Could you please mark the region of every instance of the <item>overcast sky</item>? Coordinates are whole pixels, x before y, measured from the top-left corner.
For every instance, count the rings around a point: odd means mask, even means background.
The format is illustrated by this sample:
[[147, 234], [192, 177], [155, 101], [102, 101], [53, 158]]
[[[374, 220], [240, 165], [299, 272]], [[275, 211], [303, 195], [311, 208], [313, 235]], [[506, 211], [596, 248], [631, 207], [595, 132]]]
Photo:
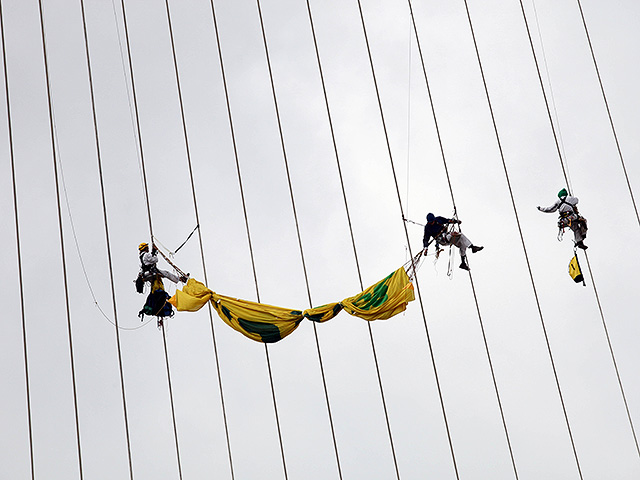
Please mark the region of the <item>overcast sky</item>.
[[[251, 341], [225, 325], [207, 312], [179, 313], [165, 324], [167, 355], [154, 319], [142, 327], [137, 315], [144, 302], [132, 283], [138, 272], [138, 243], [150, 241], [120, 1], [85, 0], [116, 303], [114, 312], [81, 12], [79, 0], [42, 0], [56, 133], [69, 310], [67, 315], [38, 1], [3, 0], [21, 257], [35, 478], [80, 478], [68, 327], [70, 320], [76, 379], [82, 473], [86, 479], [129, 479], [124, 407], [128, 415], [133, 475], [136, 479], [176, 479], [214, 478], [277, 479], [341, 478], [350, 479], [396, 479], [392, 440], [400, 478], [455, 479], [476, 479], [515, 479], [481, 328], [482, 320], [519, 479], [580, 479], [543, 331], [544, 321], [582, 474], [588, 479], [639, 479], [640, 462], [584, 253], [579, 253], [588, 286], [574, 284], [566, 270], [574, 251], [570, 232], [557, 242], [556, 215], [537, 212], [536, 205], [551, 205], [565, 183], [518, 0], [469, 0], [469, 7], [540, 308], [536, 302], [463, 1], [414, 1], [413, 6], [453, 193], [464, 233], [485, 250], [469, 257], [479, 313], [468, 274], [457, 268], [447, 277], [447, 256], [426, 258], [415, 284], [422, 300], [410, 303], [406, 313], [371, 325], [391, 434], [387, 427], [367, 322], [344, 313], [316, 329], [335, 434], [334, 445], [313, 325], [305, 320], [293, 334], [268, 348], [284, 454], [282, 458], [264, 345]], [[310, 1], [340, 162], [338, 170], [305, 1], [282, 0], [261, 2], [303, 255], [301, 255], [256, 2], [217, 0], [215, 4], [237, 149], [236, 163], [209, 0], [169, 0], [209, 288], [221, 294], [298, 309], [340, 300], [362, 290], [339, 176], [341, 170], [362, 280], [365, 288], [404, 264], [409, 252], [401, 213], [421, 224], [428, 212], [450, 217], [453, 206], [406, 1], [362, 0], [363, 8], [391, 150], [387, 147], [356, 0]], [[640, 424], [638, 276], [640, 233], [576, 0], [537, 0], [524, 3], [566, 163], [572, 188], [589, 223], [589, 261], [632, 420]], [[165, 6], [162, 0], [125, 1], [154, 235], [169, 249], [175, 249], [197, 225]], [[31, 476], [24, 349], [8, 121], [3, 87], [0, 120], [0, 257], [4, 319], [0, 345], [0, 461], [2, 478], [23, 479]], [[631, 185], [640, 189], [639, 2], [583, 0], [583, 8]], [[174, 260], [195, 279], [204, 280], [198, 236], [192, 238]], [[412, 253], [422, 248], [422, 227], [407, 223]], [[455, 457], [451, 453], [431, 355], [435, 362]], [[114, 316], [120, 325], [124, 396], [121, 387]], [[176, 449], [167, 374], [168, 359], [179, 445]], [[223, 415], [224, 402], [232, 461], [230, 465]]]

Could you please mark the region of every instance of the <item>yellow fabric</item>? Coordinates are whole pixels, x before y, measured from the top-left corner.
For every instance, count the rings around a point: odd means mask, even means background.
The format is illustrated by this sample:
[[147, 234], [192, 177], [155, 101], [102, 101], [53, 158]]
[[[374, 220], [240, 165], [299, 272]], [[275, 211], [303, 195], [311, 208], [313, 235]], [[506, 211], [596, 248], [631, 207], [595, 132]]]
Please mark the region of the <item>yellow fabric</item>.
[[222, 320], [235, 330], [256, 341], [270, 343], [280, 340], [294, 331], [304, 318], [318, 322], [324, 322], [336, 316], [343, 308], [349, 313], [369, 321], [380, 319], [387, 319], [405, 310], [408, 302], [415, 300], [413, 286], [404, 268], [400, 268], [384, 279], [357, 295], [346, 299], [341, 302], [332, 303], [302, 311], [238, 299], [217, 294], [195, 279], [191, 278], [184, 287], [168, 300], [179, 311], [198, 311], [209, 301]]
[[156, 275], [152, 283], [151, 289], [151, 293], [155, 292], [157, 290], [164, 290], [164, 286], [160, 275]]
[[404, 268], [400, 268], [381, 281], [371, 286], [361, 293], [355, 296], [343, 300], [341, 303], [346, 312], [369, 321], [380, 319], [387, 319], [405, 310], [408, 302], [412, 301], [415, 299], [413, 286]]

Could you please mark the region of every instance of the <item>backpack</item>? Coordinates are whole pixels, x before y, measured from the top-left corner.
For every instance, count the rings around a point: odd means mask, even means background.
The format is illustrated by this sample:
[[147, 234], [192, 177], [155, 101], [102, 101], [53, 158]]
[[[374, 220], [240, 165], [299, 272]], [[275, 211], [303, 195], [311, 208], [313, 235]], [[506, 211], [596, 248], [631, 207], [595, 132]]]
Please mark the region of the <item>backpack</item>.
[[142, 276], [142, 274], [139, 274], [135, 281], [134, 281], [137, 293], [138, 293], [142, 294], [144, 291], [144, 287], [145, 281]]
[[172, 317], [174, 313], [171, 304], [166, 300], [170, 297], [164, 290], [158, 289], [148, 295], [144, 306], [138, 315], [142, 321], [145, 315], [160, 317]]

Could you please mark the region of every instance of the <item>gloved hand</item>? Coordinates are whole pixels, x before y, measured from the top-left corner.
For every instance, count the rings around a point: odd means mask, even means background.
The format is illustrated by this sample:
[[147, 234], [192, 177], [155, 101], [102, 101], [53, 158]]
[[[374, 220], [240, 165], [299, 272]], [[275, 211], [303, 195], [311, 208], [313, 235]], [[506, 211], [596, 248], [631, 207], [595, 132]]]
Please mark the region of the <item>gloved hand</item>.
[[157, 248], [154, 244], [152, 247], [152, 253], [155, 254], [156, 254], [158, 249]]
[[457, 225], [458, 224], [461, 224], [463, 222], [460, 220], [456, 220]]

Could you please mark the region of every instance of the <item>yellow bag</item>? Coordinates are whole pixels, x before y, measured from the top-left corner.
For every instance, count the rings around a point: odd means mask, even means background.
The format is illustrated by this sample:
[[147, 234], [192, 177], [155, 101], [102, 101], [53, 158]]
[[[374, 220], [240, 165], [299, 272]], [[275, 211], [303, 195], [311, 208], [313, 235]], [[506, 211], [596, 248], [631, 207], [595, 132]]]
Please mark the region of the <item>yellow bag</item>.
[[569, 274], [576, 283], [582, 282], [585, 286], [584, 278], [580, 268], [579, 264], [576, 253], [569, 263], [568, 270]]

